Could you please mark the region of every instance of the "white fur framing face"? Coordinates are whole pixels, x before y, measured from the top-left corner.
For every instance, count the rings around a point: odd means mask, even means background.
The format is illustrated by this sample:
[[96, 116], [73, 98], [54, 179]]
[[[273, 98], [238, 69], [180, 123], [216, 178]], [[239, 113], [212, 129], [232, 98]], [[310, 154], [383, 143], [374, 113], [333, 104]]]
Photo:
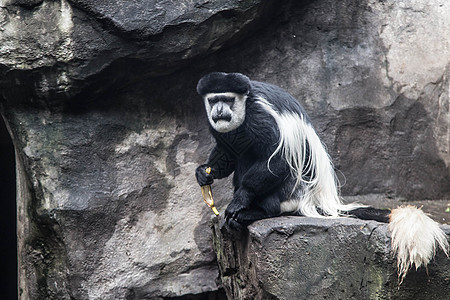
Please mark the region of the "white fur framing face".
[[[234, 93], [226, 92], [228, 93], [209, 93], [204, 96], [205, 107], [207, 114], [209, 122], [215, 131], [222, 133], [229, 132], [239, 127], [243, 123], [245, 119], [246, 107], [246, 102], [247, 96]], [[215, 122], [212, 117], [212, 112], [214, 108], [214, 103], [212, 106], [208, 99], [213, 98], [217, 96], [233, 97], [235, 99], [231, 109], [231, 121], [223, 120], [219, 120]]]

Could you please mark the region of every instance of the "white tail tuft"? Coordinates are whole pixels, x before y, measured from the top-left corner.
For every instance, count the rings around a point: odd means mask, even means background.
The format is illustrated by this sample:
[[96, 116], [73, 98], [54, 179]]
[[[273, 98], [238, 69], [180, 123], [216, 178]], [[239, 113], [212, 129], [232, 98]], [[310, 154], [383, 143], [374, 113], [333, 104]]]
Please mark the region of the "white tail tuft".
[[397, 256], [397, 262], [399, 281], [400, 285], [413, 264], [417, 270], [422, 265], [426, 266], [434, 256], [438, 245], [445, 253], [448, 257], [448, 242], [445, 233], [440, 229], [439, 224], [426, 215], [422, 210], [416, 207], [408, 205], [393, 209], [390, 215], [389, 229], [391, 232], [391, 246], [393, 251]]

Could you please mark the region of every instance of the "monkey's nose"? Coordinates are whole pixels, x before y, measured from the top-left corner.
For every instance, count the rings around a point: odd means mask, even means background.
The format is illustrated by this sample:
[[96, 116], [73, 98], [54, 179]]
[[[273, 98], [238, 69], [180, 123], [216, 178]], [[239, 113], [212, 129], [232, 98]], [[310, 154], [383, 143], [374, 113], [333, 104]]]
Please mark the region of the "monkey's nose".
[[224, 109], [223, 104], [218, 104], [217, 113], [217, 114], [219, 118], [223, 116], [223, 113]]

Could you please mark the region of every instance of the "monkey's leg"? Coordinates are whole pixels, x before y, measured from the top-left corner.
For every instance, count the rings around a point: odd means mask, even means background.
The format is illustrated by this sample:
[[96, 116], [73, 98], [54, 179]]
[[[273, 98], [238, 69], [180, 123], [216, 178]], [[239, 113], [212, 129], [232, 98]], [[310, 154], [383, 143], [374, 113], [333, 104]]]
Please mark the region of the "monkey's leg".
[[[270, 163], [270, 169], [268, 169], [267, 161], [262, 160], [253, 164], [245, 173], [241, 178], [232, 200], [225, 212], [227, 219], [235, 219], [238, 213], [245, 210], [254, 210], [254, 207], [261, 208], [265, 211], [264, 207], [267, 206], [265, 199], [270, 198], [282, 189], [283, 183], [289, 175], [289, 168], [285, 161], [284, 162], [278, 154], [277, 156], [273, 157]], [[279, 199], [277, 199], [277, 208], [279, 211]]]
[[275, 217], [280, 215], [280, 202], [279, 193], [274, 193], [264, 197], [258, 198], [248, 209], [242, 210], [237, 213], [231, 218], [227, 218], [227, 221], [231, 227], [237, 227], [235, 223], [246, 226], [255, 221], [267, 218]]

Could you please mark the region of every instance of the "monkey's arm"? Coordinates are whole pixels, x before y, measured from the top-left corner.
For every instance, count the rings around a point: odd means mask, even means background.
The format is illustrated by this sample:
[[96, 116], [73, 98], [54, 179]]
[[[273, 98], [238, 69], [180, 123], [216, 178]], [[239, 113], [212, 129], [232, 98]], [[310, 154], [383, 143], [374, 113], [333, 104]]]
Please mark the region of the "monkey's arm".
[[[212, 151], [210, 155], [207, 163], [200, 166], [196, 169], [196, 177], [198, 182], [200, 186], [213, 184], [213, 179], [218, 179], [226, 177], [230, 175], [235, 169], [235, 165], [236, 159], [230, 154], [224, 150], [222, 148], [220, 145], [216, 145]], [[206, 174], [206, 168], [211, 167], [211, 174]]]
[[227, 177], [235, 170], [236, 162], [236, 158], [231, 154], [226, 151], [218, 144], [214, 148], [210, 154], [207, 164], [212, 168], [212, 174], [215, 179], [219, 179]]

